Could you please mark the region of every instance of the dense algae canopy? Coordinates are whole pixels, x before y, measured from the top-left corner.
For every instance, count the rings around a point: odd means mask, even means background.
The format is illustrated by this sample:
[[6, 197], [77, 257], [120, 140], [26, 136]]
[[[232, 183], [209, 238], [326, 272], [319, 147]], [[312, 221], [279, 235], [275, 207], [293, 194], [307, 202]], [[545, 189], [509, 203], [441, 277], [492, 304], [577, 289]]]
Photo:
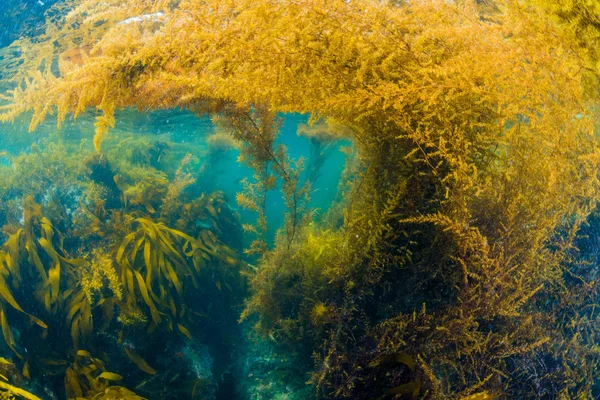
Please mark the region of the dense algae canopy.
[[[584, 2], [468, 1], [194, 1], [79, 1], [62, 4], [66, 11], [52, 20], [46, 35], [14, 44], [24, 49], [1, 117], [7, 121], [32, 110], [32, 129], [54, 111], [60, 122], [94, 108], [98, 111], [94, 143], [101, 166], [102, 141], [120, 108], [135, 107], [143, 111], [178, 107], [209, 115], [240, 143], [240, 159], [255, 171], [237, 202], [258, 215], [257, 222], [243, 227], [257, 236], [247, 250], [247, 261], [252, 261], [250, 291], [241, 318], [253, 322], [258, 342], [273, 342], [277, 352], [298, 360], [297, 368], [310, 374], [311, 397], [364, 399], [408, 396], [438, 399], [495, 396], [502, 398], [590, 398], [598, 395], [597, 262], [596, 230], [600, 152], [597, 135], [597, 9]], [[186, 233], [186, 223], [139, 196], [138, 210], [151, 215], [112, 215], [107, 221], [123, 220], [109, 232], [120, 244], [93, 259], [92, 266], [107, 265], [103, 277], [119, 270], [121, 284], [130, 289], [127, 305], [146, 312], [136, 323], [192, 337], [178, 310], [184, 309], [182, 276], [192, 282], [203, 269], [196, 264], [206, 260], [222, 267], [239, 262], [234, 253], [209, 231]], [[276, 141], [280, 112], [308, 112], [330, 135], [347, 137], [352, 143], [337, 202], [319, 219], [307, 207], [311, 186], [300, 179], [301, 162], [294, 162]], [[94, 303], [82, 293], [61, 294], [55, 271], [83, 268], [49, 237], [55, 227], [30, 203], [32, 222], [14, 236], [40, 272], [47, 313], [55, 312], [62, 297], [76, 299], [77, 338], [92, 337], [88, 307]], [[274, 244], [266, 243], [266, 192], [281, 189], [288, 212]], [[46, 277], [30, 252], [39, 247], [49, 255], [55, 278]], [[102, 361], [78, 351], [68, 376], [86, 375], [77, 369]], [[157, 372], [139, 355], [127, 349], [129, 358], [145, 372]], [[212, 201], [181, 208], [211, 214]], [[2, 290], [4, 305], [33, 317], [16, 307], [8, 290]], [[15, 342], [2, 312], [2, 329], [9, 347]], [[158, 184], [147, 181], [136, 193], [151, 193]], [[152, 294], [152, 285], [164, 288], [159, 302]], [[113, 289], [111, 302], [121, 301]]]

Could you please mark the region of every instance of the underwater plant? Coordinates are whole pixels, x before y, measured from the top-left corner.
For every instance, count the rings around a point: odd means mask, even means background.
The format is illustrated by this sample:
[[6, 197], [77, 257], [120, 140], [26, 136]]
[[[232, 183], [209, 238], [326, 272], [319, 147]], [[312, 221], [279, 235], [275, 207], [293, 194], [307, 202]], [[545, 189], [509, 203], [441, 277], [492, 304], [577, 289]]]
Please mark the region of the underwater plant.
[[[184, 255], [194, 256], [196, 272], [200, 269], [202, 258], [209, 258], [209, 249], [201, 242], [181, 232], [167, 227], [161, 223], [157, 223], [145, 218], [138, 218], [133, 221], [139, 227], [124, 238], [116, 254], [116, 260], [122, 269], [122, 281], [127, 288], [126, 293], [126, 301], [134, 303], [136, 291], [140, 293], [151, 314], [153, 323], [159, 325], [161, 321], [161, 317], [155, 302], [164, 309], [170, 311], [173, 319], [185, 315], [185, 308], [177, 310], [177, 298], [183, 295], [183, 289], [182, 280], [189, 280], [197, 287], [196, 277], [193, 270], [184, 258]], [[188, 336], [190, 332], [182, 325], [176, 324], [180, 331]], [[169, 329], [174, 330], [173, 322], [168, 320]], [[181, 240], [185, 241], [182, 245]]]
[[202, 177], [202, 182], [200, 182], [204, 191], [214, 191], [215, 186], [221, 182], [221, 175], [226, 172], [230, 162], [235, 161], [235, 157], [240, 147], [240, 142], [234, 138], [231, 133], [219, 127], [215, 127], [215, 131], [206, 137], [206, 151], [204, 156], [202, 157], [204, 162], [200, 168], [200, 174]]
[[47, 217], [60, 224], [62, 230], [73, 229], [76, 220], [82, 216], [77, 214], [80, 202], [90, 205], [94, 204], [106, 196], [105, 187], [88, 178], [85, 165], [80, 162], [81, 158], [94, 153], [85, 147], [85, 143], [73, 146], [63, 142], [54, 143], [49, 140], [44, 140], [40, 144], [34, 143], [28, 153], [15, 156], [11, 156], [8, 164], [0, 166], [0, 186], [2, 190], [0, 197], [7, 206], [0, 214], [2, 225], [18, 225], [23, 213], [23, 199], [31, 196], [36, 203], [44, 205], [47, 209]]
[[[241, 247], [236, 238], [242, 233], [239, 218], [226, 202], [223, 193], [201, 194], [196, 199], [184, 192], [194, 180], [186, 168], [192, 156], [187, 157], [175, 168], [164, 171], [147, 166], [125, 172], [121, 168], [132, 165], [133, 153], [115, 163], [104, 154], [90, 155], [89, 151], [71, 152], [73, 144], [52, 146], [16, 157], [23, 161], [10, 166], [17, 176], [22, 176], [34, 161], [46, 166], [58, 161], [57, 155], [63, 155], [74, 170], [66, 171], [56, 168], [45, 171], [48, 181], [47, 187], [71, 180], [81, 196], [56, 198], [52, 201], [37, 202], [33, 196], [28, 196], [36, 182], [7, 176], [11, 191], [3, 192], [0, 196], [16, 206], [14, 216], [3, 221], [0, 255], [0, 318], [7, 351], [19, 359], [14, 365], [19, 375], [33, 382], [34, 393], [40, 390], [38, 384], [45, 386], [46, 394], [66, 395], [70, 398], [141, 398], [116, 382], [117, 375], [106, 371], [103, 365], [125, 365], [134, 378], [126, 376], [124, 386], [131, 387], [141, 381], [144, 395], [171, 398], [184, 395], [211, 396], [217, 386], [212, 375], [198, 377], [191, 373], [172, 374], [169, 365], [177, 351], [164, 355], [151, 351], [153, 341], [174, 346], [197, 337], [205, 338], [209, 329], [228, 320], [235, 324], [237, 315], [230, 310], [241, 301], [238, 293], [244, 288], [244, 277], [239, 274], [242, 264], [237, 253], [224, 241]], [[134, 203], [129, 200], [125, 192], [151, 174], [166, 176], [160, 187], [167, 194], [153, 203]], [[164, 394], [164, 382], [177, 382], [180, 388]], [[146, 384], [141, 374], [160, 377], [151, 384]], [[223, 337], [210, 339], [222, 347], [230, 338]], [[218, 315], [208, 324], [201, 321], [213, 314]], [[55, 211], [69, 208], [69, 213]]]
[[40, 400], [40, 398], [31, 393], [17, 387], [9, 384], [5, 381], [4, 377], [0, 377], [1, 381], [0, 382], [0, 394], [3, 399], [14, 400], [20, 399], [35, 400]]
[[306, 167], [307, 175], [306, 179], [314, 185], [319, 175], [327, 156], [331, 151], [336, 143], [346, 137], [351, 137], [350, 131], [342, 125], [336, 125], [335, 121], [329, 121], [317, 123], [311, 126], [306, 124], [299, 125], [297, 131], [298, 135], [308, 138], [311, 146], [310, 150], [309, 163]]
[[76, 355], [72, 365], [67, 368], [65, 378], [66, 393], [69, 399], [90, 399], [97, 400], [101, 399], [106, 400], [112, 399], [131, 400], [143, 400], [145, 399], [122, 387], [112, 385], [112, 383], [120, 381], [123, 378], [118, 374], [106, 371], [104, 364], [101, 360], [94, 358], [88, 351], [79, 350]]
[[[597, 265], [581, 261], [576, 249], [600, 199], [599, 170], [596, 7], [587, 2], [511, 1], [330, 1], [208, 0], [100, 2], [81, 0], [20, 56], [24, 71], [16, 79], [0, 118], [7, 121], [32, 111], [31, 129], [54, 111], [60, 123], [91, 108], [97, 111], [94, 147], [99, 152], [118, 110], [129, 107], [147, 110], [181, 107], [202, 116], [207, 113], [240, 143], [240, 158], [255, 174], [237, 197], [240, 206], [256, 213], [257, 222], [243, 227], [257, 236], [246, 251], [257, 265], [242, 318], [254, 321], [256, 332], [298, 361], [298, 375], [309, 374], [315, 398], [368, 399], [379, 396], [415, 393], [433, 399], [486, 398], [592, 398], [599, 393], [595, 303]], [[183, 279], [200, 284], [198, 274], [209, 259], [220, 260], [217, 236], [200, 221], [197, 232], [182, 231], [187, 222], [175, 217], [177, 229], [160, 220], [159, 199], [167, 195], [167, 172], [146, 164], [122, 190], [133, 202], [133, 208], [114, 212], [112, 222], [122, 280], [132, 316], [141, 306], [151, 314], [146, 324], [188, 335], [180, 322], [185, 307]], [[300, 181], [303, 160], [292, 160], [277, 140], [281, 112], [311, 113], [311, 125], [330, 118], [347, 130], [355, 157], [349, 157], [340, 201], [328, 227], [321, 226], [309, 208], [310, 185]], [[266, 193], [280, 189], [287, 210], [274, 245], [267, 242]], [[374, 361], [401, 354], [415, 362], [387, 369], [369, 367]], [[83, 54], [74, 62], [59, 56], [75, 47]], [[45, 290], [52, 306], [56, 296], [51, 283]], [[50, 67], [58, 57], [58, 72]], [[211, 282], [221, 292], [224, 284]]]
[[267, 252], [268, 248], [266, 237], [267, 221], [265, 212], [267, 193], [276, 189], [279, 179], [281, 192], [287, 211], [284, 216], [284, 222], [278, 233], [287, 246], [291, 246], [301, 228], [309, 222], [311, 211], [308, 206], [310, 195], [310, 181], [301, 182], [300, 176], [303, 169], [304, 159], [294, 160], [289, 158], [284, 145], [275, 143], [281, 124], [281, 119], [269, 110], [257, 108], [250, 111], [236, 108], [224, 111], [224, 115], [216, 121], [227, 130], [241, 143], [239, 159], [253, 170], [253, 182], [246, 178], [242, 179], [243, 191], [237, 194], [236, 199], [240, 207], [258, 214], [255, 224], [243, 224], [244, 230], [254, 234], [255, 238], [244, 252], [259, 257]]

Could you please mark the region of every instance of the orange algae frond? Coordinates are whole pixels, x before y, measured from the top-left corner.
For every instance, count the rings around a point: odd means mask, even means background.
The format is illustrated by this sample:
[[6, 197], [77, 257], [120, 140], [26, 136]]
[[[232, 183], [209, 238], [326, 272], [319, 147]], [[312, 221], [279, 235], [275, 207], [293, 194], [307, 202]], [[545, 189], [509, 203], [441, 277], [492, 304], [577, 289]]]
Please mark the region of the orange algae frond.
[[173, 213], [178, 206], [178, 200], [185, 188], [195, 183], [197, 179], [193, 177], [191, 173], [185, 171], [186, 166], [191, 162], [192, 158], [191, 153], [188, 153], [181, 162], [179, 168], [176, 170], [174, 179], [170, 183], [167, 188], [167, 191], [165, 197], [162, 202], [161, 209], [161, 213], [164, 215], [169, 215]]
[[314, 325], [321, 325], [325, 323], [328, 319], [331, 311], [329, 307], [323, 303], [316, 303], [311, 312], [311, 319]]
[[126, 304], [121, 307], [119, 314], [118, 321], [125, 326], [134, 326], [138, 325], [140, 326], [144, 326], [148, 323], [148, 318], [140, 309], [135, 307], [128, 304]]
[[330, 119], [324, 122], [318, 122], [312, 125], [305, 124], [301, 124], [298, 126], [297, 135], [305, 137], [312, 141], [316, 141], [323, 144], [327, 144], [342, 139], [347, 139], [351, 138], [352, 132], [350, 129]]
[[87, 351], [83, 350], [79, 350], [76, 354], [73, 363], [67, 368], [65, 376], [65, 388], [69, 399], [101, 399], [146, 400], [127, 389], [119, 386], [115, 386], [114, 383], [122, 380], [122, 376], [112, 372], [108, 372], [102, 360], [94, 357]]
[[112, 257], [108, 254], [96, 250], [92, 261], [88, 269], [82, 271], [81, 284], [87, 299], [90, 304], [95, 304], [97, 300], [102, 299], [102, 293], [106, 285], [116, 299], [121, 300], [123, 296], [122, 286]]
[[475, 394], [465, 397], [464, 397], [460, 400], [492, 400], [495, 398], [486, 392], [482, 392], [480, 393]]
[[221, 152], [230, 150], [235, 149], [239, 149], [241, 145], [240, 142], [233, 137], [232, 134], [220, 129], [207, 137], [206, 142], [210, 152]]

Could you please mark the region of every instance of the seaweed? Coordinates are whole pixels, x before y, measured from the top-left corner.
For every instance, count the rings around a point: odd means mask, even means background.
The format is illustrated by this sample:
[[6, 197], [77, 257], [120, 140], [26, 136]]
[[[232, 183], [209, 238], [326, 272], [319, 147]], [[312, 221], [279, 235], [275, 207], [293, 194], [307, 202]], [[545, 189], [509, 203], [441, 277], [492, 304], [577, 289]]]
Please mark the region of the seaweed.
[[[191, 157], [186, 157], [172, 173], [174, 180], [168, 181], [166, 172], [142, 167], [123, 173], [119, 170], [131, 161], [112, 162], [104, 155], [92, 156], [82, 152], [68, 157], [68, 162], [77, 168], [65, 173], [58, 168], [49, 173], [48, 179], [67, 177], [84, 190], [99, 188], [96, 195], [73, 200], [63, 197], [38, 203], [33, 196], [26, 196], [18, 208], [23, 216], [4, 225], [5, 240], [0, 255], [0, 320], [6, 344], [19, 360], [19, 368], [27, 379], [44, 382], [48, 390], [58, 393], [66, 392], [70, 398], [141, 398], [119, 384], [117, 375], [106, 370], [104, 363], [125, 365], [132, 371], [159, 376], [158, 382], [177, 379], [183, 386], [172, 395], [188, 391], [197, 397], [209, 392], [213, 386], [189, 375], [174, 377], [164, 359], [158, 359], [145, 344], [131, 345], [142, 337], [164, 343], [179, 343], [208, 335], [205, 327], [198, 323], [198, 317], [212, 312], [235, 323], [235, 317], [229, 308], [244, 284], [239, 272], [243, 265], [237, 253], [221, 240], [241, 231], [238, 217], [226, 203], [222, 193], [204, 194], [190, 200], [182, 193], [193, 181], [186, 169]], [[42, 163], [67, 154], [69, 145], [61, 145], [20, 157], [21, 162], [12, 166], [19, 175], [35, 160]], [[165, 196], [151, 201], [139, 200], [130, 194], [135, 187], [161, 191]], [[17, 182], [11, 179], [9, 184], [19, 190], [3, 193], [2, 198], [14, 201], [14, 195], [28, 193], [27, 181]], [[154, 385], [143, 385], [147, 394], [165, 389]], [[146, 186], [148, 176], [161, 177], [155, 186]], [[92, 357], [90, 351], [100, 351], [100, 357]], [[59, 378], [66, 381], [62, 388], [58, 383]], [[134, 374], [135, 379], [144, 380], [143, 376]], [[197, 219], [207, 221], [198, 225]]]
[[[153, 323], [157, 325], [161, 324], [161, 317], [157, 305], [163, 310], [169, 310], [173, 319], [185, 315], [185, 310], [177, 299], [183, 295], [183, 289], [182, 280], [189, 281], [196, 287], [198, 286], [194, 272], [184, 257], [184, 249], [189, 248], [188, 252], [190, 256], [198, 251], [197, 260], [203, 257], [209, 258], [207, 249], [202, 243], [179, 231], [167, 227], [161, 223], [157, 223], [145, 218], [138, 218], [133, 221], [138, 228], [124, 238], [116, 253], [116, 261], [122, 267], [121, 276], [126, 288], [125, 301], [130, 303], [135, 302], [135, 292], [139, 292], [143, 301], [149, 309], [151, 314]], [[197, 273], [200, 265], [198, 260], [195, 265]], [[173, 331], [173, 322], [169, 321], [169, 328]], [[185, 240], [184, 245], [178, 242]]]
[[[82, 0], [66, 15], [55, 20], [32, 48], [17, 57], [26, 77], [7, 95], [0, 119], [8, 120], [32, 111], [31, 128], [56, 111], [59, 126], [69, 114], [77, 117], [89, 109], [97, 111], [94, 150], [100, 153], [121, 109], [129, 107], [147, 110], [181, 107], [199, 115], [208, 115], [239, 144], [239, 160], [253, 171], [236, 198], [241, 207], [256, 214], [256, 222], [241, 225], [253, 238], [245, 253], [252, 264], [250, 290], [241, 318], [250, 321], [260, 341], [274, 342], [279, 353], [297, 359], [295, 375], [309, 374], [316, 398], [367, 399], [391, 389], [390, 396], [410, 395], [417, 390], [424, 398], [586, 398], [598, 395], [597, 268], [576, 250], [584, 227], [600, 202], [598, 120], [597, 6], [588, 1], [460, 1], [274, 2], [269, 0], [152, 2], [132, 0], [126, 2]], [[95, 239], [115, 257], [123, 290], [122, 301], [105, 284], [109, 273], [91, 275], [107, 306], [90, 311], [110, 318], [113, 305], [135, 324], [103, 324], [132, 355], [125, 341], [143, 333], [147, 347], [159, 337], [196, 338], [199, 323], [188, 316], [206, 314], [216, 322], [224, 308], [190, 300], [196, 290], [207, 299], [221, 299], [228, 286], [244, 264], [219, 237], [219, 223], [234, 213], [217, 211], [218, 199], [192, 197], [192, 180], [202, 181], [181, 166], [179, 172], [163, 169], [168, 146], [147, 141], [139, 146], [152, 151], [115, 159], [115, 184], [123, 197], [118, 209], [98, 210]], [[29, 264], [40, 309], [53, 313], [61, 309], [61, 288], [70, 290], [76, 305], [89, 299], [69, 282], [68, 272], [82, 267], [65, 253], [58, 233], [70, 231], [64, 201], [43, 204], [53, 225], [36, 216], [34, 228], [7, 227], [18, 246], [19, 273]], [[308, 181], [316, 179], [326, 149], [322, 120], [338, 123], [352, 147], [338, 200], [327, 218], [316, 220], [310, 207], [311, 183], [300, 180], [305, 160], [293, 160], [278, 139], [282, 112], [310, 113], [314, 129], [302, 128], [314, 141]], [[287, 211], [274, 242], [268, 240], [267, 193], [280, 190]], [[414, 354], [415, 371], [404, 362], [387, 371], [368, 367], [378, 356]], [[160, 374], [160, 362], [141, 346], [137, 367]], [[5, 328], [14, 315], [30, 318], [12, 306], [0, 314]], [[76, 62], [60, 58], [77, 44], [83, 54]], [[8, 342], [16, 348], [10, 329], [3, 329]], [[48, 62], [58, 57], [58, 76]], [[381, 383], [382, 374], [394, 384]]]
[[118, 374], [106, 371], [104, 364], [100, 359], [95, 358], [88, 352], [80, 349], [76, 354], [72, 363], [67, 369], [65, 375], [65, 382], [66, 392], [69, 399], [91, 399], [95, 400], [102, 399], [143, 400], [143, 398], [130, 391], [125, 388], [113, 385], [114, 382], [121, 381], [123, 378]]

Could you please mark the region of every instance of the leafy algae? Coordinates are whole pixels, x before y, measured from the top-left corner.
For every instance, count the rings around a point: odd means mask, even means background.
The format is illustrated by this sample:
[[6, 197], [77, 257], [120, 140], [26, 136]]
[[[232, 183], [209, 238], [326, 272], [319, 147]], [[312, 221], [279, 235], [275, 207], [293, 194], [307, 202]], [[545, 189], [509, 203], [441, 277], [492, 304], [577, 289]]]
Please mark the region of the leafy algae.
[[[594, 398], [598, 396], [597, 267], [591, 224], [597, 222], [599, 147], [598, 138], [598, 6], [588, 1], [330, 1], [105, 1], [80, 0], [68, 2], [69, 12], [50, 19], [47, 31], [33, 40], [21, 39], [16, 62], [22, 67], [5, 82], [12, 85], [0, 118], [8, 122], [29, 111], [32, 130], [54, 112], [59, 125], [95, 109], [94, 157], [104, 179], [74, 168], [51, 171], [51, 178], [71, 184], [77, 192], [65, 195], [51, 186], [28, 191], [20, 180], [9, 183], [0, 203], [7, 237], [2, 254], [6, 269], [1, 316], [4, 339], [30, 377], [48, 370], [63, 377], [80, 350], [101, 350], [103, 359], [122, 365], [135, 364], [125, 383], [140, 381], [148, 374], [169, 380], [199, 383], [187, 370], [171, 379], [168, 366], [150, 348], [166, 340], [211, 340], [208, 325], [237, 335], [249, 326], [256, 348], [273, 347], [261, 358], [216, 340], [224, 365], [247, 372], [249, 365], [278, 364], [269, 380], [253, 386], [255, 398], [311, 397], [364, 399], [407, 396], [429, 398]], [[216, 169], [204, 168], [194, 175], [184, 154], [175, 162], [165, 162], [172, 149], [158, 142], [137, 143], [147, 150], [111, 155], [106, 146], [122, 109], [133, 107], [143, 111], [179, 108], [212, 118], [220, 131], [207, 141], [213, 165], [225, 148], [233, 148], [251, 172], [236, 200], [254, 219], [240, 219], [220, 194], [199, 193], [203, 179], [220, 179]], [[309, 204], [331, 140], [338, 134], [351, 144], [337, 202], [320, 216]], [[280, 113], [309, 113], [311, 121], [298, 132], [313, 141], [313, 154], [307, 163], [278, 141], [282, 125]], [[285, 210], [274, 241], [268, 240], [270, 195], [278, 190]], [[281, 390], [279, 380], [301, 375], [310, 388]], [[21, 157], [23, 161], [55, 156], [61, 149], [55, 144]], [[253, 236], [244, 252], [228, 235], [235, 227]], [[388, 369], [371, 366], [389, 355], [402, 355], [405, 361]], [[95, 246], [114, 259], [105, 271], [92, 251]], [[70, 331], [73, 344], [49, 340]], [[123, 293], [110, 286], [115, 267]], [[72, 235], [74, 222], [86, 236], [82, 241]], [[93, 295], [86, 295], [79, 282], [92, 283]], [[160, 399], [178, 395], [154, 392]], [[20, 279], [18, 272], [36, 279]]]

